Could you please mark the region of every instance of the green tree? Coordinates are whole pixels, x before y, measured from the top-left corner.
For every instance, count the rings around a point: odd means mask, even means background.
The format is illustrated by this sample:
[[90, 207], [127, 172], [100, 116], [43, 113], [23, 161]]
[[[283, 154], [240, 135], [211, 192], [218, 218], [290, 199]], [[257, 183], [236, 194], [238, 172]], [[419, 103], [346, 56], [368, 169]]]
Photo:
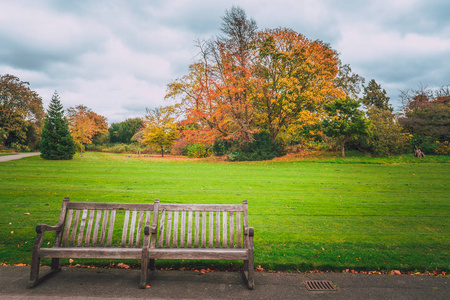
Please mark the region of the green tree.
[[361, 100], [364, 105], [369, 108], [373, 106], [381, 110], [388, 110], [392, 112], [393, 110], [392, 106], [389, 103], [389, 98], [384, 88], [383, 90], [380, 86], [373, 78], [364, 89], [363, 96]]
[[176, 125], [172, 116], [173, 112], [169, 107], [160, 108], [147, 109], [146, 124], [143, 134], [143, 139], [144, 143], [153, 146], [160, 148], [162, 156], [163, 158], [165, 150], [170, 148], [175, 142], [179, 135]]
[[403, 127], [396, 119], [396, 115], [389, 110], [383, 110], [373, 105], [368, 111], [367, 114], [371, 122], [370, 130], [373, 134], [362, 144], [366, 149], [377, 156], [387, 156], [401, 154], [408, 152], [410, 136]]
[[44, 111], [42, 104], [42, 100], [39, 95], [28, 87], [29, 83], [22, 81], [17, 77], [12, 75], [7, 74], [0, 76], [0, 131], [1, 135], [0, 140], [7, 147], [13, 146], [25, 149], [37, 146], [39, 139], [39, 133], [43, 125]]
[[110, 141], [112, 143], [123, 143], [128, 144], [132, 142], [132, 137], [144, 126], [142, 118], [131, 118], [119, 123], [112, 123], [109, 129]]
[[64, 111], [58, 94], [56, 91], [53, 95], [47, 112], [47, 116], [45, 117], [44, 126], [41, 133], [41, 141], [39, 146], [42, 158], [52, 160], [67, 160], [72, 159], [76, 149], [74, 142], [69, 130], [68, 123], [64, 115]]
[[359, 109], [360, 104], [359, 101], [351, 99], [350, 97], [345, 97], [326, 104], [324, 108], [327, 113], [327, 118], [323, 120], [321, 124], [323, 128], [324, 133], [328, 136], [336, 139], [340, 145], [342, 156], [345, 156], [345, 144], [351, 140], [356, 140], [359, 138], [370, 135], [370, 121], [365, 118], [364, 112]]

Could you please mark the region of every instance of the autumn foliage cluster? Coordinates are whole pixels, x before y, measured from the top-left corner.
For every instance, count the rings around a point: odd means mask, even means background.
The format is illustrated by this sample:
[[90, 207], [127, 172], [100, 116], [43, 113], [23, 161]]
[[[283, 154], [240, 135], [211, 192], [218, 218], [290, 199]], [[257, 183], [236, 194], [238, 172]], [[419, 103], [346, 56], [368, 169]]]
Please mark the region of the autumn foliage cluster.
[[200, 51], [198, 60], [190, 66], [188, 74], [168, 85], [167, 99], [178, 99], [176, 106], [183, 116], [182, 129], [182, 136], [192, 143], [211, 145], [220, 143], [229, 143], [231, 151], [238, 152], [248, 147], [262, 131], [270, 135], [270, 143], [289, 142], [296, 139], [303, 130], [319, 123], [324, 116], [326, 104], [348, 96], [342, 85], [343, 79], [339, 77], [342, 65], [336, 52], [328, 45], [320, 41], [313, 41], [290, 29], [282, 28], [258, 31], [255, 21], [247, 19], [245, 12], [239, 8], [234, 7], [226, 12], [221, 30], [223, 35], [211, 41], [197, 43]]

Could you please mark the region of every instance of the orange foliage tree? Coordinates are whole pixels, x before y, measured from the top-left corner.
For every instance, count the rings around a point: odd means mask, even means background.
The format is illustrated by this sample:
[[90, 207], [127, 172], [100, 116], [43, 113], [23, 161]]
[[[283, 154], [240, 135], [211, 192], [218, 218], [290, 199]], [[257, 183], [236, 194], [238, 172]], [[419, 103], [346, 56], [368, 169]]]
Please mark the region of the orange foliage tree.
[[79, 106], [69, 108], [67, 113], [67, 117], [69, 122], [69, 128], [74, 139], [74, 140], [78, 142], [80, 146], [80, 156], [82, 156], [82, 152], [83, 146], [91, 143], [95, 135], [104, 133], [108, 131], [108, 126], [105, 117], [97, 114], [90, 109], [83, 105], [77, 105]]

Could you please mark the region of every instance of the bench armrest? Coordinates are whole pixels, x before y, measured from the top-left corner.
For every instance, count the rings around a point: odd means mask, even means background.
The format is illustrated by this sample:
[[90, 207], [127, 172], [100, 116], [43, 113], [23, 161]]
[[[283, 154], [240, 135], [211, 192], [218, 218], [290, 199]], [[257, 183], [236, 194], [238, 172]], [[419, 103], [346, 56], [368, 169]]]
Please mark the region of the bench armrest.
[[249, 235], [247, 236], [253, 237], [254, 235], [254, 228], [252, 227], [247, 227], [245, 228], [244, 229], [244, 235]]
[[36, 226], [36, 232], [38, 233], [42, 233], [46, 231], [61, 231], [62, 229], [62, 225], [64, 224], [58, 224], [54, 226], [52, 226], [44, 224], [40, 224]]

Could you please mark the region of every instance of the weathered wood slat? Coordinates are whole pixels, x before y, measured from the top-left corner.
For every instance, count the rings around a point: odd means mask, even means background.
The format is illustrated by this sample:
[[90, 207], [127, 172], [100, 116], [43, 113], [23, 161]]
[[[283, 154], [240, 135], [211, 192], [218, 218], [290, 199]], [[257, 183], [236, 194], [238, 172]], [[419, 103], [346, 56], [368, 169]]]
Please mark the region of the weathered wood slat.
[[217, 249], [218, 248], [220, 247], [220, 223], [221, 225], [220, 218], [220, 212], [218, 211], [216, 211], [216, 241], [215, 245]]
[[137, 211], [133, 211], [132, 214], [131, 222], [130, 227], [129, 238], [128, 247], [133, 247], [134, 243], [134, 239], [135, 233], [136, 223]]
[[168, 211], [167, 214], [167, 219], [166, 236], [166, 242], [165, 247], [170, 247], [171, 238], [172, 220], [172, 211]]
[[199, 247], [199, 232], [200, 228], [199, 223], [200, 220], [199, 211], [195, 211], [195, 221], [194, 238], [194, 247], [197, 248]]
[[213, 240], [214, 230], [214, 212], [210, 211], [209, 214], [209, 231], [208, 246], [209, 248], [213, 248], [214, 244], [213, 245], [214, 239]]
[[227, 260], [246, 260], [249, 258], [248, 249], [227, 248], [223, 249], [200, 248], [176, 248], [162, 249], [156, 248], [158, 249], [149, 249], [149, 256], [158, 259], [204, 259]]
[[72, 230], [70, 240], [70, 245], [72, 248], [75, 244], [75, 241], [77, 232], [80, 215], [80, 210], [78, 210], [75, 212], [75, 216], [74, 221], [72, 226]]
[[114, 230], [115, 218], [116, 214], [116, 210], [112, 210], [111, 212], [109, 225], [107, 239], [106, 245], [107, 247], [111, 247], [112, 243], [112, 239]]
[[202, 213], [202, 237], [201, 246], [202, 248], [206, 248], [206, 213], [204, 210]]
[[96, 210], [89, 210], [89, 215], [88, 226], [86, 231], [85, 240], [85, 246], [89, 246], [90, 244], [92, 229], [94, 219], [95, 211]]
[[164, 230], [165, 218], [165, 213], [164, 209], [161, 213], [160, 218], [159, 230], [158, 235], [159, 238], [158, 243], [158, 247], [163, 247]]
[[178, 227], [179, 213], [180, 212], [176, 211], [174, 213], [174, 218], [173, 235], [172, 247], [178, 247]]
[[214, 205], [208, 204], [159, 204], [160, 208], [160, 210], [173, 211], [184, 211], [182, 210], [191, 211], [221, 211], [219, 212], [228, 211], [243, 211], [243, 209], [242, 205], [220, 205], [212, 204]]
[[121, 247], [125, 247], [127, 238], [129, 222], [130, 211], [128, 209], [126, 212], [125, 210], [125, 215], [123, 227], [122, 234], [121, 243]]
[[229, 212], [230, 222], [230, 235], [229, 246], [230, 248], [234, 248], [234, 212]]
[[83, 212], [80, 226], [78, 235], [77, 244], [78, 247], [82, 246], [84, 233], [86, 222], [88, 210], [84, 209]]
[[92, 241], [92, 246], [97, 246], [98, 237], [99, 233], [100, 224], [101, 220], [102, 212], [101, 210], [97, 210], [97, 214], [96, 215], [94, 231]]
[[184, 248], [185, 246], [185, 229], [186, 215], [186, 211], [183, 210], [181, 213], [181, 222], [180, 239], [180, 247]]
[[106, 210], [117, 210], [115, 211], [122, 210], [144, 210], [153, 211], [154, 207], [154, 203], [111, 203], [89, 202], [69, 202], [68, 209], [81, 210], [87, 209]]
[[105, 241], [107, 229], [108, 220], [109, 216], [109, 210], [105, 210], [104, 212], [102, 225], [100, 237], [100, 245], [102, 248], [105, 244]]
[[142, 255], [142, 249], [136, 248], [118, 248], [96, 247], [68, 247], [64, 248], [60, 247], [61, 248], [40, 248], [40, 257], [57, 258], [99, 258], [122, 259], [141, 259]]
[[222, 246], [223, 248], [227, 248], [227, 212], [224, 211], [223, 214], [222, 219], [223, 217], [223, 227], [222, 242]]
[[188, 213], [188, 229], [187, 246], [188, 248], [192, 247], [192, 231], [193, 213], [194, 212], [190, 211]]
[[236, 212], [236, 223], [237, 247], [240, 248], [242, 247], [241, 240], [241, 212]]
[[135, 247], [138, 248], [142, 245], [140, 245], [141, 239], [142, 231], [144, 219], [144, 211], [139, 211], [138, 228], [137, 226], [136, 238]]
[[64, 247], [66, 247], [68, 243], [69, 233], [70, 235], [70, 230], [72, 226], [73, 210], [69, 210], [68, 212], [66, 224], [64, 230], [63, 240], [62, 245]]

